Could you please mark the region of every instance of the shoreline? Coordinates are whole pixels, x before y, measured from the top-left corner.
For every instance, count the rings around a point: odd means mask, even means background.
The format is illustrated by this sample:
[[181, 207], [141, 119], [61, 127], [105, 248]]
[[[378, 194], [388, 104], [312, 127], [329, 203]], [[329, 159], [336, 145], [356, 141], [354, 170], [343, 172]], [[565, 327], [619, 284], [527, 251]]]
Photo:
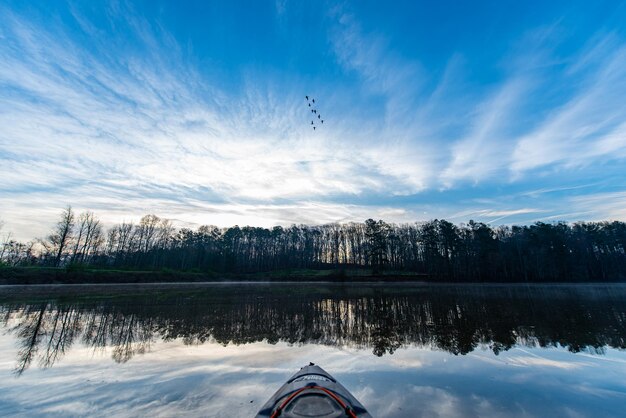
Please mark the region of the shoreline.
[[124, 286], [133, 287], [146, 285], [152, 287], [173, 285], [180, 286], [187, 286], [256, 285], [348, 285], [385, 286], [389, 285], [401, 287], [406, 285], [411, 286], [421, 285], [428, 286], [439, 286], [443, 287], [458, 286], [511, 287], [526, 286], [539, 287], [548, 286], [552, 287], [567, 286], [625, 286], [626, 282], [534, 282], [456, 282], [412, 281], [397, 282], [389, 281], [346, 281], [342, 282], [336, 281], [249, 281], [223, 280], [224, 281], [172, 282], [146, 282], [122, 283], [118, 282], [98, 283], [49, 283], [27, 284], [0, 284], [0, 289], [13, 288], [34, 287], [103, 287]]
[[548, 281], [462, 281], [430, 277], [424, 274], [401, 272], [391, 272], [375, 274], [366, 270], [340, 270], [332, 269], [281, 271], [274, 271], [258, 273], [225, 274], [176, 271], [136, 271], [96, 269], [70, 270], [63, 268], [28, 268], [13, 267], [0, 269], [0, 286], [20, 286], [115, 285], [218, 284], [380, 284], [391, 285], [395, 284], [452, 285], [574, 285], [602, 285], [626, 283], [618, 279], [611, 281], [564, 281], [560, 280]]

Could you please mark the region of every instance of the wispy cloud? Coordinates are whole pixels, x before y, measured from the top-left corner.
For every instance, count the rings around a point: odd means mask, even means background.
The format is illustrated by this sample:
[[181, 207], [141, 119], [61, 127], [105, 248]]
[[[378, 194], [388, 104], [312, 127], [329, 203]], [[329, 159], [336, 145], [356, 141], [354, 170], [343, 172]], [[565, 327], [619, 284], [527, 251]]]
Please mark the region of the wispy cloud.
[[599, 159], [623, 159], [626, 155], [626, 132], [625, 128], [626, 110], [621, 104], [626, 93], [626, 47], [622, 41], [608, 35], [602, 38], [593, 40], [595, 45], [575, 59], [562, 75], [574, 93], [568, 97], [558, 106], [547, 114], [543, 122], [519, 139], [512, 157], [511, 169], [514, 175], [537, 168], [552, 165], [566, 169], [573, 166], [587, 165]]
[[626, 219], [626, 191], [619, 192], [599, 193], [594, 193], [582, 196], [573, 197], [570, 200], [571, 207], [588, 214], [585, 218], [597, 220], [622, 220]]
[[[626, 136], [624, 130], [626, 115], [619, 103], [626, 90], [624, 69], [626, 65], [625, 43], [613, 34], [597, 34], [586, 47], [566, 59], [558, 57], [553, 44], [558, 45], [558, 24], [530, 31], [506, 56], [508, 63], [501, 68], [499, 82], [478, 90], [463, 80], [464, 73], [462, 53], [453, 53], [443, 74], [436, 78], [426, 72], [417, 60], [403, 57], [390, 48], [391, 41], [383, 35], [365, 32], [353, 15], [342, 10], [333, 34], [335, 52], [341, 65], [347, 70], [356, 72], [362, 79], [365, 94], [383, 99], [381, 124], [373, 135], [384, 148], [400, 147], [402, 156], [411, 156], [414, 170], [401, 170], [403, 159], [392, 159], [392, 163], [379, 169], [397, 177], [404, 176], [412, 194], [428, 188], [459, 188], [468, 183], [506, 183], [527, 178], [535, 168], [547, 167], [568, 170], [597, 161], [625, 159]], [[372, 148], [383, 161], [388, 153]], [[552, 104], [546, 105], [540, 100], [549, 100]]]
[[[27, 228], [19, 235], [41, 235], [62, 207], [69, 203], [79, 208], [97, 209], [101, 216], [115, 222], [153, 212], [190, 222], [223, 224], [318, 223], [381, 216], [400, 222], [428, 217], [476, 216], [485, 221], [524, 221], [535, 212], [550, 217], [566, 212], [553, 209], [565, 203], [566, 193], [547, 201], [544, 193], [513, 198], [522, 183], [535, 183], [526, 190], [559, 189], [559, 177], [579, 196], [599, 190], [577, 190], [578, 185], [598, 184], [608, 174], [618, 178], [617, 166], [626, 159], [626, 112], [620, 102], [626, 93], [626, 43], [618, 33], [598, 33], [585, 46], [561, 56], [557, 47], [548, 47], [560, 23], [522, 35], [489, 81], [472, 79], [472, 51], [450, 50], [436, 68], [427, 66], [426, 59], [397, 46], [399, 34], [372, 29], [357, 12], [346, 6], [332, 8], [324, 19], [332, 77], [315, 81], [258, 70], [241, 72], [236, 89], [224, 83], [219, 71], [207, 70], [197, 55], [158, 20], [145, 18], [126, 3], [112, 3], [103, 8], [99, 21], [89, 16], [77, 5], [70, 6], [68, 16], [56, 18], [0, 7], [0, 215], [10, 229]], [[313, 85], [321, 97], [321, 108], [329, 118], [321, 129], [311, 131], [303, 97]], [[608, 193], [601, 213], [624, 220], [619, 196]], [[278, 1], [275, 8], [283, 27], [296, 23], [294, 8]], [[485, 190], [490, 187], [501, 189], [501, 203]], [[589, 169], [595, 164], [610, 164], [610, 173]], [[582, 199], [568, 213], [588, 211]], [[550, 187], [541, 183], [547, 178], [556, 179]], [[491, 202], [476, 204], [482, 196]], [[612, 183], [611, 192], [622, 186]]]
[[[189, 212], [228, 202], [218, 210], [208, 211], [215, 223], [321, 222], [351, 219], [365, 210], [349, 211], [351, 207], [321, 203], [322, 207], [334, 207], [335, 212], [325, 212], [311, 203], [328, 196], [359, 193], [364, 190], [396, 188], [388, 174], [374, 163], [378, 153], [370, 147], [355, 149], [350, 141], [340, 141], [323, 130], [313, 135], [301, 120], [302, 98], [289, 92], [281, 93], [264, 85], [247, 87], [242, 96], [231, 96], [204, 83], [178, 52], [174, 41], [137, 17], [114, 15], [116, 24], [125, 24], [143, 52], [135, 53], [120, 48], [114, 39], [107, 45], [87, 18], [79, 18], [80, 25], [90, 38], [89, 44], [95, 51], [70, 39], [58, 23], [46, 28], [6, 11], [4, 35], [11, 40], [1, 46], [0, 81], [5, 87], [0, 94], [3, 111], [0, 115], [0, 122], [6, 127], [0, 136], [4, 181], [0, 189], [7, 200], [19, 196], [20, 201], [3, 205], [5, 215], [25, 204], [30, 206], [62, 200], [81, 206], [99, 207], [112, 214], [124, 208], [136, 214], [138, 210], [172, 213], [178, 202], [185, 201]], [[189, 202], [194, 195], [206, 203], [199, 208]], [[276, 208], [278, 212], [264, 219], [265, 208]]]
[[471, 126], [467, 136], [454, 143], [452, 150], [452, 157], [450, 163], [441, 174], [441, 181], [445, 187], [450, 187], [459, 180], [470, 180], [476, 183], [482, 180], [489, 179], [502, 172], [502, 168], [507, 166], [507, 160], [501, 157], [511, 153], [513, 145], [507, 131], [512, 123], [517, 112], [516, 106], [522, 97], [528, 90], [528, 82], [522, 79], [514, 79], [508, 81], [490, 98], [479, 104], [477, 112], [470, 122]]

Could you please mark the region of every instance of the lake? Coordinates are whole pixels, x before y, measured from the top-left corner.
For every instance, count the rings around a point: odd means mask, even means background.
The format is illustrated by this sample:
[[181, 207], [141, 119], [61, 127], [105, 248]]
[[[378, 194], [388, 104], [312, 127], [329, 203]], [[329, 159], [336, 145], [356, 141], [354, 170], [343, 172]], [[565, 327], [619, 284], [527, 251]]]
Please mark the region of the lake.
[[321, 366], [348, 388], [375, 417], [523, 417], [546, 416], [571, 417], [623, 417], [626, 393], [626, 285], [530, 285], [336, 284], [245, 284], [222, 284], [43, 286], [0, 286], [0, 416], [167, 416], [252, 417], [262, 405], [296, 370], [312, 361]]

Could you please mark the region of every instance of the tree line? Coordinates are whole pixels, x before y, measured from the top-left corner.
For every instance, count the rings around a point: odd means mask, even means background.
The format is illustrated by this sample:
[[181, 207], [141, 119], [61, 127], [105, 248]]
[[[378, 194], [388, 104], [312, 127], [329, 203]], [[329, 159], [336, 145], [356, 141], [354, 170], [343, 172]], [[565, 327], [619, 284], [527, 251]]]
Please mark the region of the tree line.
[[615, 281], [626, 280], [626, 222], [537, 223], [530, 225], [493, 227], [485, 223], [472, 221], [458, 225], [439, 219], [419, 223], [397, 224], [369, 219], [362, 223], [278, 226], [270, 229], [250, 226], [222, 228], [204, 225], [196, 229], [184, 228], [177, 229], [170, 220], [147, 214], [138, 223], [124, 222], [105, 230], [94, 212], [76, 213], [68, 206], [48, 237], [23, 244], [6, 237], [0, 249], [0, 263], [13, 266], [35, 265], [61, 267], [78, 265], [105, 268], [150, 270], [167, 269], [186, 271], [226, 273], [251, 273], [293, 269], [371, 269], [374, 273], [403, 272], [422, 275], [432, 280], [477, 282]]

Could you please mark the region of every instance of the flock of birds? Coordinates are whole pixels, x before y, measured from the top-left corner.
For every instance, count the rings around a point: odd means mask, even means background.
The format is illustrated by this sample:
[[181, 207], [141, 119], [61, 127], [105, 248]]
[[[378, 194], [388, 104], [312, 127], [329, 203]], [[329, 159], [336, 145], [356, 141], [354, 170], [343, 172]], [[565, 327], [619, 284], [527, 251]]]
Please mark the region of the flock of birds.
[[317, 116], [317, 122], [323, 124], [325, 120], [321, 119], [321, 115], [315, 107], [315, 99], [311, 97], [311, 98], [307, 95], [305, 97], [307, 101], [308, 107], [310, 111], [313, 115], [313, 119], [311, 121], [311, 125], [314, 131], [315, 129], [316, 131], [316, 126], [315, 122], [316, 122], [315, 116]]

